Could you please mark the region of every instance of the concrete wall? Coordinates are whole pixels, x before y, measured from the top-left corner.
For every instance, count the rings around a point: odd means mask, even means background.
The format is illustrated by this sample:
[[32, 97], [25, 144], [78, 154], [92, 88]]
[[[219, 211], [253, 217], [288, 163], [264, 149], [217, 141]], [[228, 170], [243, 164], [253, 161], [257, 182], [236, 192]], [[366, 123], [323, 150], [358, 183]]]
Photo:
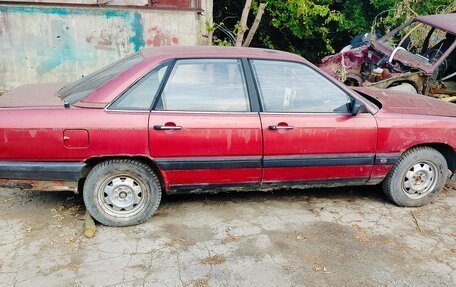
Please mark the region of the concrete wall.
[[26, 83], [51, 82], [66, 82], [75, 80], [122, 57], [138, 51], [144, 47], [166, 45], [206, 45], [206, 15], [212, 15], [212, 0], [203, 0], [202, 4], [204, 11], [202, 15], [192, 11], [157, 10], [145, 9], [96, 8], [56, 7], [17, 5], [0, 5], [0, 89], [10, 89]]

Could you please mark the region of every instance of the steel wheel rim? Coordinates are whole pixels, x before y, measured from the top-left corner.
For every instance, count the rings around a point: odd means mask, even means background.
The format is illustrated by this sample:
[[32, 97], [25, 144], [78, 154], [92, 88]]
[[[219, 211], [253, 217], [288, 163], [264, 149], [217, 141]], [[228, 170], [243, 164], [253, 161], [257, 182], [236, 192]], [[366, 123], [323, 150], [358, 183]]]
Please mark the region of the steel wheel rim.
[[402, 184], [402, 188], [406, 196], [412, 199], [419, 199], [424, 197], [431, 193], [434, 189], [438, 181], [439, 177], [438, 170], [435, 164], [429, 161], [419, 161], [410, 166], [406, 172], [403, 177]]
[[137, 215], [145, 208], [149, 195], [149, 193], [143, 181], [130, 175], [115, 175], [107, 178], [98, 186], [97, 195], [99, 205], [103, 211], [112, 216], [119, 218], [128, 218]]

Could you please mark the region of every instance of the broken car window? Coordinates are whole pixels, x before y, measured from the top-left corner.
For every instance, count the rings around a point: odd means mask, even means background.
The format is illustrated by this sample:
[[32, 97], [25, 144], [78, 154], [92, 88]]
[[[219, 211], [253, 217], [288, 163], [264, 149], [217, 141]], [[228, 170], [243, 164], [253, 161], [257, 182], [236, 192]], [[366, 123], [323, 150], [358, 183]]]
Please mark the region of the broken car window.
[[398, 50], [397, 52], [407, 52], [412, 55], [418, 60], [428, 66], [430, 66], [438, 60], [448, 50], [455, 40], [455, 36], [451, 33], [447, 33], [438, 28], [436, 28], [420, 22], [412, 22], [411, 24], [399, 30], [382, 40], [382, 42]]

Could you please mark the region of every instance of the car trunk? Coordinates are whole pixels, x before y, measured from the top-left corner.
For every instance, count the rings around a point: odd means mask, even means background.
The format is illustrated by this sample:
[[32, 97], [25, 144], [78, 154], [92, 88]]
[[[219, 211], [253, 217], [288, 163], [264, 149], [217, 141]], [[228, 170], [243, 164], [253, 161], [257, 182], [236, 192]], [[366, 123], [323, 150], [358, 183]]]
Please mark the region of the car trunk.
[[0, 96], [0, 108], [21, 107], [28, 107], [51, 106], [62, 106], [63, 102], [58, 96], [58, 91], [65, 85], [61, 83], [53, 83], [51, 84], [34, 84], [24, 85], [10, 91]]

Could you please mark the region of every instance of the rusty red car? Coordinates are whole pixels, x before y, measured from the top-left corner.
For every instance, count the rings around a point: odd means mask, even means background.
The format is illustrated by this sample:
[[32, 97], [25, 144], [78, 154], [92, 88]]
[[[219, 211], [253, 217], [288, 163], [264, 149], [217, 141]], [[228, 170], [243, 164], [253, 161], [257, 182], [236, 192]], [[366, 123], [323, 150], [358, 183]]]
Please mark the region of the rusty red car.
[[347, 85], [379, 88], [396, 90], [425, 95], [456, 103], [456, 13], [450, 14], [441, 14], [416, 17], [377, 40], [363, 46], [323, 58], [320, 68]]
[[338, 82], [301, 57], [290, 53], [263, 49], [224, 47], [161, 47], [145, 49], [70, 84], [39, 84], [22, 86], [0, 97], [0, 176], [3, 184], [20, 185], [24, 188], [81, 190], [87, 209], [96, 220], [107, 226], [125, 226], [142, 223], [152, 216], [160, 204], [162, 193], [214, 191], [220, 189], [258, 189], [280, 187], [302, 187], [382, 184], [386, 195], [396, 204], [402, 206], [419, 206], [429, 203], [443, 188], [450, 175], [456, 170], [456, 106], [439, 100], [393, 91], [361, 88], [351, 89]]

